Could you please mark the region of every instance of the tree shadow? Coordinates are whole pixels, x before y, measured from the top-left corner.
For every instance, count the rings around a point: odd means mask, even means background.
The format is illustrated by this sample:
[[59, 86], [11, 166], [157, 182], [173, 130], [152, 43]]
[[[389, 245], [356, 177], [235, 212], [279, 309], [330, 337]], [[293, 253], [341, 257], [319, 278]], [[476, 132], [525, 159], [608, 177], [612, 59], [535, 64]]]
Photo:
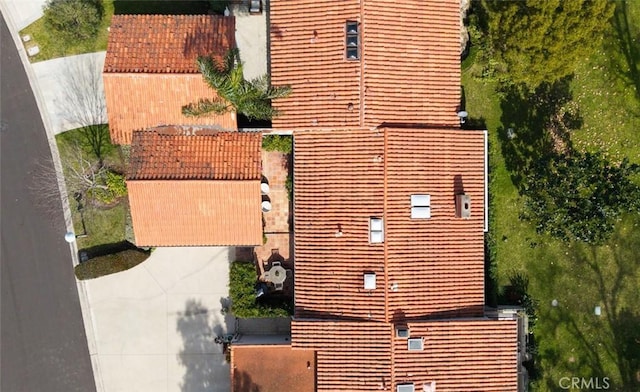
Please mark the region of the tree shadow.
[[573, 99], [570, 90], [571, 77], [567, 77], [553, 84], [545, 83], [531, 93], [519, 88], [512, 86], [503, 87], [501, 93], [502, 125], [497, 131], [506, 167], [510, 173], [512, 181], [522, 194], [522, 182], [533, 163], [557, 151], [559, 143], [565, 143], [570, 147], [569, 135], [565, 132], [558, 131], [555, 136], [549, 130], [557, 121], [571, 129], [576, 129], [581, 126], [582, 120], [577, 112], [568, 115], [562, 111], [563, 107]]
[[614, 55], [609, 56], [614, 72], [628, 85], [634, 88], [636, 98], [640, 100], [640, 71], [638, 67], [640, 63], [640, 47], [638, 43], [640, 39], [640, 33], [634, 38], [629, 19], [627, 6], [627, 1], [617, 1], [612, 23], [614, 30], [614, 37], [606, 42], [615, 42], [614, 46], [607, 48], [611, 50], [618, 51], [623, 55], [623, 60]]
[[[572, 288], [566, 291], [571, 295], [563, 299], [568, 302], [546, 313], [545, 317], [552, 326], [552, 331], [549, 336], [561, 336], [565, 330], [572, 338], [568, 343], [576, 349], [564, 364], [560, 358], [561, 353], [549, 349], [541, 353], [554, 369], [562, 368], [586, 377], [610, 377], [611, 390], [627, 391], [640, 390], [640, 294], [635, 285], [640, 275], [640, 257], [635, 250], [640, 246], [640, 233], [630, 230], [618, 229], [606, 246], [597, 247], [591, 245], [579, 244], [570, 248], [569, 252], [573, 270], [559, 271], [567, 277], [574, 273], [569, 282]], [[595, 305], [601, 306], [601, 316], [594, 314]], [[546, 379], [547, 383], [555, 384], [556, 380]], [[627, 222], [628, 226], [633, 227], [633, 223]], [[637, 223], [637, 216], [633, 221]]]
[[229, 315], [220, 316], [213, 313], [198, 300], [190, 299], [186, 302], [184, 311], [178, 313], [177, 325], [176, 327], [182, 336], [183, 346], [178, 355], [178, 362], [186, 368], [181, 384], [181, 390], [187, 392], [203, 392], [212, 390], [214, 386], [229, 382], [229, 367], [224, 355], [222, 345], [216, 343], [215, 338], [229, 331], [233, 322], [233, 317]]
[[251, 377], [247, 372], [235, 370], [233, 374], [233, 392], [260, 392], [260, 386], [254, 383]]

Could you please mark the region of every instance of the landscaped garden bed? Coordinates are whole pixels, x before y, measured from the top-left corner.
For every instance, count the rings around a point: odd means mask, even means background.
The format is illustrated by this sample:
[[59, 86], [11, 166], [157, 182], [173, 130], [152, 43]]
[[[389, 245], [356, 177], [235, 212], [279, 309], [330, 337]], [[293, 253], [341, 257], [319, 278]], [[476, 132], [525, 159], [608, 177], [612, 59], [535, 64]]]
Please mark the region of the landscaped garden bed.
[[234, 261], [230, 268], [229, 291], [231, 302], [230, 311], [239, 318], [290, 317], [293, 313], [293, 302], [292, 298], [277, 295], [267, 294], [258, 296], [258, 289], [260, 285], [258, 281], [258, 271], [254, 262]]

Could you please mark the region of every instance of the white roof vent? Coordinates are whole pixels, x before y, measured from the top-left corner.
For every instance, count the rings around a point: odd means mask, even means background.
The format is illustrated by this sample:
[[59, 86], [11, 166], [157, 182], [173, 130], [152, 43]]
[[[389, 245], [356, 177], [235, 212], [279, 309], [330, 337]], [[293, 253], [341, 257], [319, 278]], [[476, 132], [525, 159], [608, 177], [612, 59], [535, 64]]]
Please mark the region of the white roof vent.
[[408, 339], [408, 350], [415, 351], [422, 351], [423, 349], [423, 342], [422, 338], [412, 338]]
[[405, 383], [403, 384], [398, 384], [397, 387], [396, 392], [415, 392], [415, 388], [413, 383]]
[[384, 242], [383, 219], [381, 218], [374, 218], [373, 216], [370, 220], [370, 243], [380, 243]]
[[364, 276], [364, 289], [368, 290], [372, 290], [376, 289], [376, 274], [371, 272], [369, 273], [365, 273]]
[[423, 392], [436, 392], [436, 382], [434, 381], [430, 381], [432, 382], [428, 382], [423, 385]]
[[456, 195], [456, 217], [465, 219], [469, 219], [471, 216], [471, 199], [469, 195], [464, 193]]
[[427, 219], [431, 217], [430, 210], [430, 194], [415, 194], [411, 196], [411, 219]]

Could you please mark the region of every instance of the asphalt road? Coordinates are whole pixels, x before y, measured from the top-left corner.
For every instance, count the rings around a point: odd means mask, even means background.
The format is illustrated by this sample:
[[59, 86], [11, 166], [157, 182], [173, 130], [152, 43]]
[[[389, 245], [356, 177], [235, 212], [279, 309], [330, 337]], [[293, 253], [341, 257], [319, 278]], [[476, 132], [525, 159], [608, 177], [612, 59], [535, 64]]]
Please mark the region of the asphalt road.
[[0, 35], [0, 210], [1, 228], [0, 239], [1, 270], [0, 353], [0, 391], [5, 392], [89, 392], [96, 391], [68, 244], [64, 240], [65, 227], [60, 203], [46, 207], [39, 206], [31, 175], [37, 164], [51, 156], [43, 124], [23, 66], [4, 19], [2, 17]]

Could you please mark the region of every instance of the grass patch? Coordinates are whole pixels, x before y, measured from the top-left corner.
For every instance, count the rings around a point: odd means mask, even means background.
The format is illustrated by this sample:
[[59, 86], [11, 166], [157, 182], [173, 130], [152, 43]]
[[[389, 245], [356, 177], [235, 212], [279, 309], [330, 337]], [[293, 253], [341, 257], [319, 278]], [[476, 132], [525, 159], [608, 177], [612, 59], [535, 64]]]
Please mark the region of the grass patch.
[[108, 28], [111, 22], [111, 18], [114, 12], [114, 0], [103, 0], [104, 14], [97, 34], [94, 38], [80, 41], [76, 40], [65, 40], [60, 38], [57, 34], [46, 27], [42, 17], [19, 32], [21, 36], [27, 34], [31, 36], [31, 41], [25, 43], [25, 49], [37, 45], [41, 51], [36, 56], [30, 57], [31, 62], [35, 62], [47, 60], [59, 57], [102, 51], [106, 50], [108, 35]]
[[[532, 225], [519, 219], [523, 206], [523, 199], [519, 192], [514, 160], [524, 158], [513, 154], [527, 152], [529, 158], [534, 158], [541, 139], [535, 135], [543, 127], [530, 113], [526, 102], [514, 103], [498, 90], [493, 78], [483, 80], [479, 77], [487, 64], [478, 64], [484, 58], [476, 53], [475, 63], [465, 62], [462, 80], [464, 88], [465, 109], [469, 112], [470, 120], [481, 120], [489, 132], [490, 178], [490, 230], [487, 243], [493, 260], [489, 272], [502, 289], [509, 284], [509, 277], [519, 273], [529, 278], [529, 295], [538, 303], [536, 324], [534, 329], [537, 346], [536, 367], [540, 374], [531, 386], [533, 391], [558, 391], [560, 377], [609, 377], [610, 390], [626, 391], [640, 390], [640, 292], [640, 256], [636, 249], [640, 246], [640, 216], [628, 214], [619, 222], [611, 239], [600, 247], [573, 242], [562, 242], [537, 233]], [[625, 37], [638, 37], [640, 33], [640, 2], [618, 2], [617, 17], [601, 49], [581, 64], [569, 84], [569, 93], [578, 104], [583, 121], [581, 129], [571, 132], [571, 140], [575, 148], [593, 151], [600, 149], [613, 161], [627, 157], [633, 162], [640, 163], [640, 102], [638, 73], [633, 70], [640, 67], [637, 42], [631, 46]], [[527, 125], [526, 135], [523, 129], [516, 129], [516, 139], [520, 136], [521, 149], [505, 148], [509, 142], [505, 134], [510, 121]], [[601, 306], [602, 315], [598, 317], [594, 313], [595, 306]], [[554, 299], [558, 301], [557, 308], [550, 305]]]
[[115, 249], [124, 247], [128, 249], [118, 251], [114, 253], [114, 249], [103, 249], [102, 252], [113, 252], [94, 257], [87, 261], [78, 264], [75, 268], [75, 275], [80, 280], [92, 279], [108, 275], [127, 270], [141, 263], [149, 257], [150, 252], [141, 250], [129, 243], [121, 243], [119, 244], [113, 244]]
[[254, 263], [236, 261], [231, 264], [230, 273], [229, 293], [231, 300], [231, 311], [236, 317], [243, 318], [289, 317], [293, 312], [292, 299], [273, 296], [266, 294], [259, 298], [256, 298], [256, 285], [258, 282], [258, 276], [256, 267]]
[[[84, 199], [79, 202], [83, 205], [82, 216], [78, 208], [78, 201], [70, 194], [69, 200], [75, 232], [80, 235], [87, 234], [78, 238], [78, 245], [79, 249], [91, 248], [96, 246], [124, 241], [126, 237], [127, 217], [129, 208], [127, 198], [123, 197], [109, 206], [101, 206]], [[56, 140], [64, 167], [69, 164], [65, 162], [75, 144], [79, 143], [87, 157], [91, 156], [89, 147], [83, 144], [83, 140], [81, 135], [82, 129], [80, 128], [62, 133], [56, 136]], [[104, 148], [105, 154], [104, 163], [108, 167], [120, 172], [124, 171], [125, 165], [122, 152], [119, 146], [108, 144]], [[82, 222], [84, 217], [84, 228]]]

